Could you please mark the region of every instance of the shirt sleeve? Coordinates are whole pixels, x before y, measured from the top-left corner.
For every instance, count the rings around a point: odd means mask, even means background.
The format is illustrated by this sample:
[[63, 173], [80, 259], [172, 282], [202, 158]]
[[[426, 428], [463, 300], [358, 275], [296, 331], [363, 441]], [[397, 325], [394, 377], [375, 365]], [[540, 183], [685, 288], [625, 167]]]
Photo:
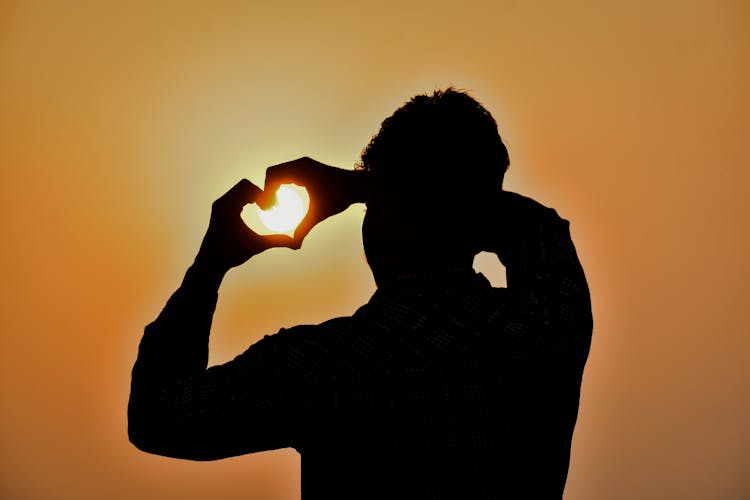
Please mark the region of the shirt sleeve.
[[131, 442], [144, 451], [166, 456], [196, 460], [213, 460], [258, 451], [288, 447], [293, 443], [295, 392], [299, 386], [300, 370], [288, 361], [289, 351], [283, 347], [288, 338], [283, 332], [265, 337], [235, 359], [223, 365], [207, 368], [209, 332], [218, 294], [190, 275], [190, 270], [183, 284], [172, 296], [157, 319], [146, 327], [132, 373], [131, 390], [128, 408], [128, 431]]

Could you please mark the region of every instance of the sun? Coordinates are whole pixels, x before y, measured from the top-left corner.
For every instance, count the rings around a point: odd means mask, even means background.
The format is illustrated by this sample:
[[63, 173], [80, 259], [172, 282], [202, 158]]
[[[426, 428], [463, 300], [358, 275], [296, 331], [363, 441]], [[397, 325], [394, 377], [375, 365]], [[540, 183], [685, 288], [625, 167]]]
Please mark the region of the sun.
[[272, 232], [279, 234], [291, 234], [302, 220], [308, 211], [309, 205], [309, 197], [306, 190], [302, 187], [292, 184], [284, 184], [279, 187], [276, 193], [277, 202], [274, 206], [267, 210], [259, 210], [258, 215], [261, 223]]

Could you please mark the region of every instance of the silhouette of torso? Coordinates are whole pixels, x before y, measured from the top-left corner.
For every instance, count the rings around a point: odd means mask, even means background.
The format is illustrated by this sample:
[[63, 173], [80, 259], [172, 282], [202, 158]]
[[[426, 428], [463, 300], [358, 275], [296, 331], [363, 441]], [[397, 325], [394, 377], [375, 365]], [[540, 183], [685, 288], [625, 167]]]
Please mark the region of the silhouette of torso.
[[[590, 343], [591, 317], [587, 285], [564, 221], [547, 208], [532, 226], [533, 241], [504, 252], [509, 288], [496, 289], [471, 269], [402, 278], [378, 289], [370, 301], [351, 317], [334, 319], [319, 325], [297, 326], [264, 338], [230, 363], [206, 369], [208, 329], [216, 298], [187, 279], [155, 322], [148, 326], [134, 371], [130, 406], [131, 440], [142, 449], [164, 455], [203, 460], [292, 446], [302, 454], [302, 499], [561, 498], [567, 473], [571, 439], [577, 413], [581, 378]], [[163, 363], [167, 351], [172, 363]]]
[[[426, 286], [417, 279], [401, 283], [397, 290], [381, 290], [353, 318], [337, 319], [308, 331], [304, 326], [284, 334], [320, 337], [320, 357], [327, 361], [307, 374], [308, 384], [305, 422], [296, 445], [303, 458], [303, 490], [313, 498], [328, 498], [335, 487], [343, 498], [503, 498], [560, 496], [567, 472], [570, 440], [576, 416], [583, 344], [564, 352], [544, 352], [544, 328], [535, 332], [504, 295], [506, 290], [493, 288], [480, 276], [456, 273]], [[528, 349], [531, 336], [537, 349]]]

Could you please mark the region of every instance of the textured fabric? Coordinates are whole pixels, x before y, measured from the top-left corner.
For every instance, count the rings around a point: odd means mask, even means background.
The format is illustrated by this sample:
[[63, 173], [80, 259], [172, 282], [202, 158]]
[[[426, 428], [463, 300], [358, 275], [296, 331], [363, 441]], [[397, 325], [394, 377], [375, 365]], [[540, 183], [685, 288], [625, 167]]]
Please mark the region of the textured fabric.
[[302, 499], [452, 499], [561, 498], [567, 474], [571, 439], [577, 415], [581, 378], [589, 347], [592, 325], [588, 288], [565, 222], [553, 211], [526, 199], [523, 215], [506, 224], [488, 239], [488, 249], [495, 251], [506, 266], [508, 288], [494, 289], [484, 277], [468, 270], [404, 277], [378, 289], [369, 302], [350, 317], [333, 319], [319, 325], [298, 326], [267, 336], [229, 363], [206, 369], [210, 325], [217, 297], [188, 274], [181, 288], [172, 296], [158, 319], [147, 327], [133, 372], [129, 417], [130, 438], [141, 450], [200, 461], [292, 446], [302, 454]]

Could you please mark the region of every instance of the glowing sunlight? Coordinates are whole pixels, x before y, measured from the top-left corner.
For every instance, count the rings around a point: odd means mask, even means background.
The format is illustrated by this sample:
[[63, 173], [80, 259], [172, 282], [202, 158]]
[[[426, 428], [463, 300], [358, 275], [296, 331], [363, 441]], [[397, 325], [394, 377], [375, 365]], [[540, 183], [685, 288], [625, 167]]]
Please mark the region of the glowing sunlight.
[[286, 184], [279, 187], [276, 193], [277, 203], [271, 208], [267, 210], [258, 210], [258, 216], [262, 225], [274, 233], [283, 234], [291, 234], [302, 220], [308, 211], [309, 203], [309, 197], [306, 190], [302, 187], [292, 184]]

